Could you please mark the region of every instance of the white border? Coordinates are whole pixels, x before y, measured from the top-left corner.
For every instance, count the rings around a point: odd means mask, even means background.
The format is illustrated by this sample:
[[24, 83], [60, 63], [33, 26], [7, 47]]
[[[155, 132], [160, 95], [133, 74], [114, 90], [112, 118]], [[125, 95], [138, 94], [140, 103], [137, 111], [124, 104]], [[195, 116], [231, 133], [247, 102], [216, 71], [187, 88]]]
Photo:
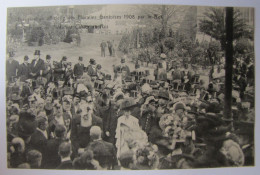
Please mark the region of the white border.
[[[6, 168], [6, 147], [5, 106], [5, 57], [6, 17], [7, 7], [40, 6], [74, 5], [93, 4], [164, 4], [185, 5], [208, 6], [238, 6], [255, 7], [255, 32], [256, 72], [256, 90], [258, 86], [259, 78], [260, 69], [256, 68], [260, 66], [257, 57], [259, 55], [260, 37], [259, 31], [260, 27], [258, 21], [260, 13], [259, 14], [260, 6], [260, 0], [170, 0], [126, 0], [122, 1], [118, 0], [90, 0], [86, 1], [80, 0], [68, 0], [64, 1], [54, 0], [18, 0], [8, 1], [2, 0], [0, 3], [0, 32], [0, 55], [1, 59], [0, 68], [0, 93], [0, 103], [3, 105], [0, 105], [0, 149], [0, 174], [7, 175], [38, 175], [61, 174], [65, 175], [78, 174], [109, 174], [113, 175], [122, 174], [148, 174], [154, 175], [161, 174], [165, 175], [170, 174], [183, 174], [187, 175], [192, 174], [198, 174], [202, 175], [206, 174], [215, 175], [223, 174], [235, 175], [250, 174], [248, 175], [258, 174], [256, 170], [260, 170], [258, 165], [259, 151], [258, 149], [255, 150], [255, 167], [245, 168], [229, 168], [207, 169], [181, 170], [169, 170], [147, 171], [66, 171], [58, 170], [60, 171], [48, 170], [15, 170]], [[257, 114], [260, 114], [260, 108], [258, 108], [259, 102], [259, 92], [256, 91], [256, 121], [255, 138], [256, 138], [255, 145], [256, 149], [259, 144], [259, 139], [257, 139], [260, 131], [259, 126], [259, 121]]]

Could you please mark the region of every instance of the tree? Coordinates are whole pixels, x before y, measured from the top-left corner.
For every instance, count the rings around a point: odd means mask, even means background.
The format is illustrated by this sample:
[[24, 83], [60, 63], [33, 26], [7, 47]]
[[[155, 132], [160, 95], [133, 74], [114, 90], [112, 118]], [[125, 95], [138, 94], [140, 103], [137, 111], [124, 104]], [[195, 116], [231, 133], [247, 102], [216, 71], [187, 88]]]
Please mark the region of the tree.
[[[208, 35], [217, 40], [221, 42], [221, 48], [224, 49], [226, 44], [225, 43], [226, 39], [225, 20], [225, 12], [224, 8], [216, 8], [210, 7], [204, 14], [205, 18], [201, 20], [200, 21], [200, 31]], [[250, 32], [250, 28], [249, 27], [244, 21], [241, 17], [241, 13], [237, 8], [235, 11], [234, 9], [233, 19], [234, 23], [233, 24], [233, 32], [234, 30], [233, 36], [234, 34], [233, 39], [236, 40], [242, 37], [246, 37], [253, 38], [252, 36], [252, 32]]]
[[174, 25], [178, 24], [182, 21], [186, 7], [181, 6], [167, 5], [139, 5], [137, 9], [136, 8], [137, 12], [136, 13], [141, 15], [145, 15], [149, 18], [145, 18], [147, 19], [140, 21], [143, 23], [148, 25], [149, 27], [152, 23], [154, 27], [158, 29], [160, 38], [161, 39], [165, 38], [168, 34], [169, 29], [173, 27]]

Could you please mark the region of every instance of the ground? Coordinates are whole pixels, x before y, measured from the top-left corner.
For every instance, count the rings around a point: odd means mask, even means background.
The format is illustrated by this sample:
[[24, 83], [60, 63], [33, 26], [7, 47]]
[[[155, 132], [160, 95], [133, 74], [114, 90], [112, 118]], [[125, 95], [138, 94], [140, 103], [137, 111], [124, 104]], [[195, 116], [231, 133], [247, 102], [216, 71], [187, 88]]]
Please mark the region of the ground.
[[[15, 59], [21, 63], [23, 62], [23, 58], [26, 54], [30, 57], [29, 62], [31, 62], [34, 57], [34, 50], [41, 50], [41, 58], [45, 60], [47, 54], [51, 55], [53, 61], [60, 61], [63, 56], [67, 56], [69, 62], [72, 62], [72, 67], [78, 61], [78, 57], [81, 56], [83, 57], [83, 62], [85, 66], [89, 65], [90, 58], [94, 58], [97, 64], [100, 64], [104, 73], [108, 73], [113, 75], [113, 65], [117, 65], [120, 64], [120, 60], [123, 55], [117, 48], [120, 41], [122, 35], [109, 34], [105, 34], [85, 33], [84, 30], [81, 34], [81, 45], [77, 46], [75, 42], [70, 44], [62, 42], [58, 44], [54, 45], [45, 45], [36, 47], [34, 46], [29, 46], [25, 43], [19, 48], [15, 54]], [[110, 40], [114, 40], [114, 45], [116, 52], [116, 57], [110, 57], [109, 54], [108, 49], [106, 49], [106, 57], [101, 57], [101, 51], [100, 44], [102, 40], [106, 41]], [[208, 73], [204, 70], [201, 75], [201, 80], [203, 78], [207, 86], [209, 81], [208, 77]], [[126, 63], [130, 68], [131, 72], [134, 68], [134, 64], [131, 62], [131, 58], [126, 59]], [[151, 74], [153, 74], [153, 68], [151, 67], [147, 69], [149, 69]], [[203, 77], [202, 75], [202, 74], [206, 73]]]
[[[106, 49], [106, 57], [101, 57], [101, 53], [100, 44], [103, 41], [114, 40], [115, 46], [116, 48], [121, 39], [121, 35], [115, 35], [111, 34], [109, 35], [103, 34], [81, 33], [81, 44], [78, 48], [74, 43], [70, 44], [62, 42], [58, 44], [54, 45], [45, 45], [37, 47], [33, 46], [29, 46], [28, 47], [26, 43], [19, 48], [15, 54], [15, 59], [21, 63], [23, 62], [23, 58], [26, 54], [30, 57], [29, 62], [35, 57], [33, 55], [35, 50], [41, 50], [41, 58], [45, 60], [47, 54], [51, 55], [53, 61], [60, 61], [63, 56], [67, 56], [69, 62], [72, 62], [72, 66], [78, 61], [78, 57], [81, 56], [83, 57], [83, 62], [85, 66], [89, 65], [90, 58], [94, 58], [97, 64], [101, 64], [102, 68], [105, 73], [112, 73], [112, 64], [120, 64], [120, 58], [118, 55], [122, 56], [117, 49], [116, 52], [116, 57], [110, 57], [109, 54], [108, 49]], [[133, 67], [133, 66], [130, 62], [130, 66]]]

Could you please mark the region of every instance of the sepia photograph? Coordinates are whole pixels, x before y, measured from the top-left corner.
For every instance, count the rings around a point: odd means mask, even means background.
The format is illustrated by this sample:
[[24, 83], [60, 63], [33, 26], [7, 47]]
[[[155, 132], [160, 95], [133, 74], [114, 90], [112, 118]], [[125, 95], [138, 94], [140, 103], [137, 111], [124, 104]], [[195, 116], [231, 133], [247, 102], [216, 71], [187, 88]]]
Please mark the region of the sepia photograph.
[[255, 7], [240, 7], [235, 4], [231, 7], [160, 4], [120, 4], [76, 5], [12, 7], [6, 8], [5, 79], [5, 97], [6, 153], [5, 161], [8, 169], [73, 170], [163, 170], [250, 167], [255, 167], [255, 52]]

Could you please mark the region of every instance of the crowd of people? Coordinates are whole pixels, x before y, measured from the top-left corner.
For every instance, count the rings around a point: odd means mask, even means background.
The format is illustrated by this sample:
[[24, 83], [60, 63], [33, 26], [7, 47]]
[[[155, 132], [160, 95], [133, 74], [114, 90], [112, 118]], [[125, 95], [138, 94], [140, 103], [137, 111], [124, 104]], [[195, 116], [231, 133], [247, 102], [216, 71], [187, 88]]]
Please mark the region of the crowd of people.
[[[51, 55], [46, 55], [45, 61], [41, 57], [40, 50], [36, 50], [34, 54], [35, 58], [29, 63], [29, 57], [24, 55], [24, 62], [20, 64], [15, 59], [14, 53], [10, 52], [6, 64], [6, 106], [8, 168], [15, 168], [105, 170], [120, 170], [169, 169], [200, 168], [242, 166], [254, 166], [254, 60], [249, 57], [243, 58], [243, 55], [238, 55], [234, 63], [232, 102], [232, 116], [224, 116], [224, 80], [225, 74], [224, 61], [212, 66], [211, 71], [206, 71], [198, 64], [183, 63], [182, 58], [169, 58], [164, 54], [158, 55], [158, 62], [152, 67], [142, 67], [137, 60], [134, 71], [126, 64], [129, 58], [125, 57], [121, 58], [120, 64], [112, 66], [113, 74], [104, 73], [101, 65], [96, 63], [96, 59], [90, 58], [88, 66], [85, 58], [79, 56], [77, 64], [73, 65], [65, 55], [60, 62], [51, 61]], [[208, 76], [209, 82], [201, 77]]]

